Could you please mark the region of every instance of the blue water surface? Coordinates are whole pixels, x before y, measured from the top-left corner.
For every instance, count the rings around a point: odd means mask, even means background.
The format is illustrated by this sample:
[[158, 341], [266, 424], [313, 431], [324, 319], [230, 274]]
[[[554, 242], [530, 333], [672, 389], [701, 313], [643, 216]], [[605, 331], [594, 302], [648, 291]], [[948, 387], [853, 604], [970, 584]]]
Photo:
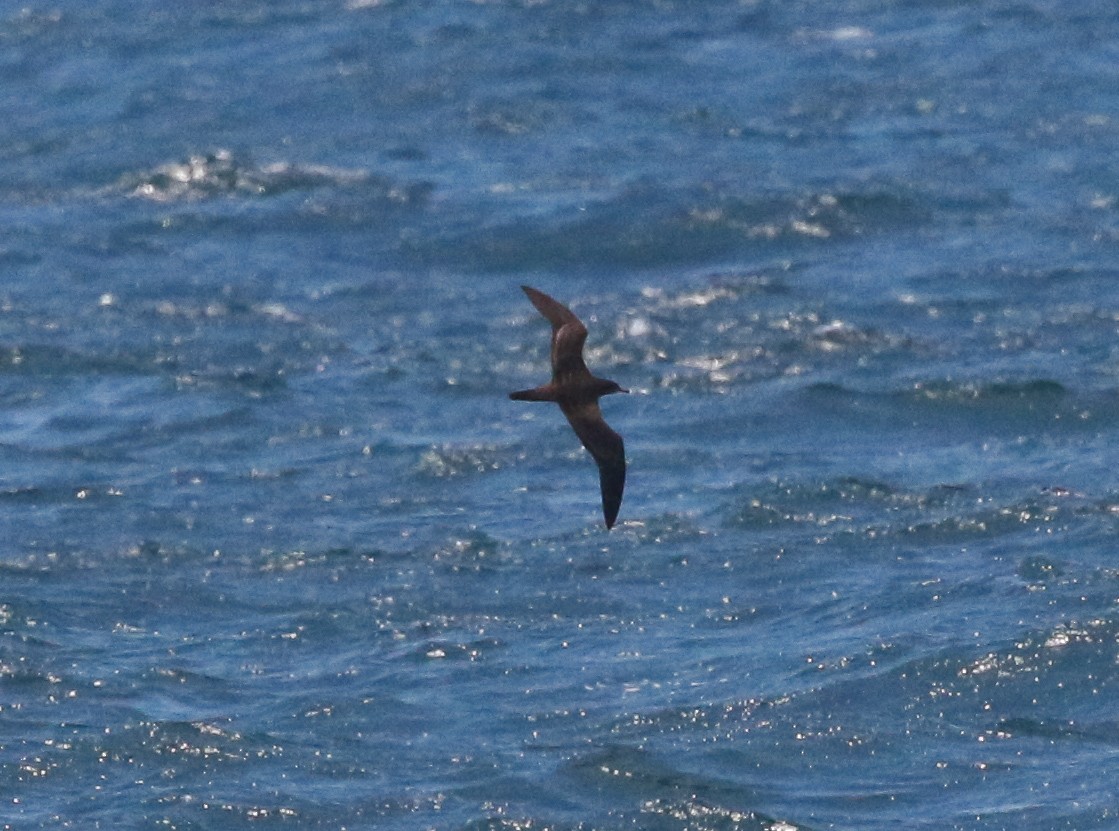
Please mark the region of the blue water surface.
[[[0, 829], [764, 829], [1119, 829], [1119, 487], [1119, 7], [1110, 1], [810, 2], [263, 0], [193, 3], [50, 0], [0, 10], [0, 715]], [[595, 467], [554, 406], [508, 401], [507, 393], [548, 379], [548, 326], [518, 289], [525, 283], [556, 296], [588, 324], [587, 364], [634, 392], [602, 400], [606, 419], [625, 437], [630, 472], [618, 526], [603, 528]]]

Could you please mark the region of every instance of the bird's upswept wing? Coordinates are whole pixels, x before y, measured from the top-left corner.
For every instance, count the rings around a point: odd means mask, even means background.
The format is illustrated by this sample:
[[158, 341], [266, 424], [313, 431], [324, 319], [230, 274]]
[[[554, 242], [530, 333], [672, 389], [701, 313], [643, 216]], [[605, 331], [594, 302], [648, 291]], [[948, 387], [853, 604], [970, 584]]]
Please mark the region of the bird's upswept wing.
[[551, 355], [553, 381], [559, 382], [562, 378], [589, 372], [583, 359], [582, 352], [587, 335], [587, 330], [583, 323], [565, 306], [542, 292], [527, 286], [521, 287], [535, 307], [552, 324]]

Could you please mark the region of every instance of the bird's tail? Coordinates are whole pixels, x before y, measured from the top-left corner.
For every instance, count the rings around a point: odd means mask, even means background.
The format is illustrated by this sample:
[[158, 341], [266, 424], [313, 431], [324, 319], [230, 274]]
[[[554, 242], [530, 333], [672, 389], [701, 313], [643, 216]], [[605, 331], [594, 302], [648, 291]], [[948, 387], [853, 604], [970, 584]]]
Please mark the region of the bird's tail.
[[556, 401], [555, 397], [549, 386], [543, 386], [536, 388], [513, 392], [509, 394], [509, 398], [513, 400], [530, 401]]

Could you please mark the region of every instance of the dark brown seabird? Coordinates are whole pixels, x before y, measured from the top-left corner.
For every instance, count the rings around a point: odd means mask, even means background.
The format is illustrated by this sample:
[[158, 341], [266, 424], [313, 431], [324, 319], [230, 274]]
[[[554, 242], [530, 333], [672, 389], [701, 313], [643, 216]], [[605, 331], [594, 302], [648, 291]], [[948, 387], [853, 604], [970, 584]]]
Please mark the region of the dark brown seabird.
[[607, 529], [615, 523], [622, 499], [626, 470], [623, 438], [606, 425], [597, 400], [603, 395], [628, 391], [612, 381], [595, 377], [586, 366], [581, 353], [588, 333], [586, 327], [567, 307], [545, 294], [528, 286], [521, 287], [536, 308], [552, 325], [551, 351], [552, 379], [550, 383], [531, 389], [509, 393], [512, 400], [556, 402], [583, 445], [591, 454], [599, 467], [603, 512]]

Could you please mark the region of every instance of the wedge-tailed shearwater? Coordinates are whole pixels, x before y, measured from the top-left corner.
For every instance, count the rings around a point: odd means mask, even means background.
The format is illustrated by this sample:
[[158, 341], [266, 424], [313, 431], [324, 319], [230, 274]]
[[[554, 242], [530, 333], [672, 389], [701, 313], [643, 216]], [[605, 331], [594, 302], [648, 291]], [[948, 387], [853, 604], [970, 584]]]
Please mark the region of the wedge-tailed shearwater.
[[586, 367], [582, 353], [587, 334], [586, 326], [566, 307], [546, 294], [527, 286], [521, 287], [536, 308], [552, 324], [551, 352], [552, 380], [547, 384], [531, 389], [509, 393], [512, 400], [554, 402], [558, 404], [584, 447], [591, 453], [599, 468], [603, 511], [607, 529], [611, 528], [615, 522], [622, 499], [626, 472], [623, 438], [606, 425], [597, 400], [603, 395], [628, 391], [612, 381], [596, 377]]

